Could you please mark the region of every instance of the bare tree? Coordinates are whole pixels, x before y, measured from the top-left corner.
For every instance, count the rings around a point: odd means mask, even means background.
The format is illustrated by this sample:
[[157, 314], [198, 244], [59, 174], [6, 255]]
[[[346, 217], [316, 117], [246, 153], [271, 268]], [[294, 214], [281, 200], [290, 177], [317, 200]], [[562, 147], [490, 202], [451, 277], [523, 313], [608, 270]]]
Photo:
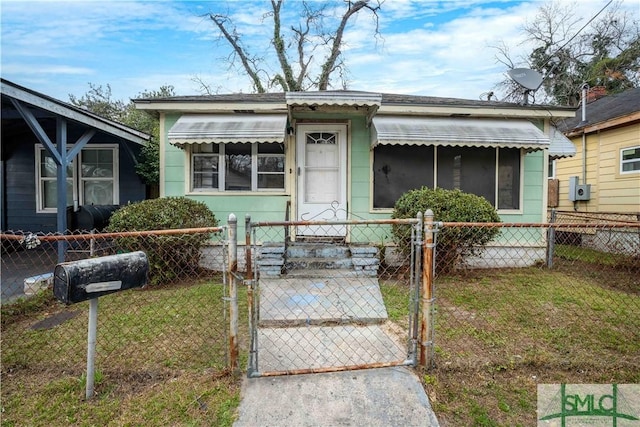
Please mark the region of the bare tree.
[[[325, 91], [333, 85], [334, 75], [338, 75], [340, 86], [345, 87], [344, 73], [345, 67], [342, 57], [341, 49], [344, 43], [344, 33], [349, 23], [362, 11], [369, 11], [375, 23], [375, 36], [379, 36], [378, 27], [378, 13], [384, 0], [363, 0], [355, 1], [343, 0], [344, 10], [338, 19], [332, 19], [335, 3], [325, 2], [311, 2], [291, 3], [302, 7], [299, 23], [288, 26], [286, 33], [283, 22], [283, 0], [270, 0], [271, 9], [264, 18], [271, 18], [273, 31], [270, 45], [273, 50], [273, 58], [277, 58], [278, 72], [268, 72], [266, 64], [269, 59], [261, 56], [244, 43], [245, 40], [238, 31], [229, 14], [208, 13], [208, 18], [213, 22], [221, 38], [226, 41], [231, 49], [231, 53], [227, 59], [230, 64], [238, 66], [250, 78], [254, 92], [263, 93], [275, 88], [285, 91], [302, 91], [314, 88]], [[210, 86], [199, 80], [202, 90], [210, 91]]]
[[[496, 60], [509, 68], [523, 67], [533, 69], [541, 73], [544, 77], [541, 89], [536, 93], [537, 100], [558, 104], [574, 106], [578, 104], [580, 99], [580, 89], [585, 82], [590, 86], [604, 86], [610, 94], [640, 85], [640, 24], [634, 16], [622, 11], [620, 2], [615, 3], [589, 22], [585, 23], [576, 16], [577, 4], [570, 4], [553, 1], [541, 5], [535, 18], [524, 25], [525, 43], [534, 45], [532, 51], [525, 57], [515, 58], [511, 55], [509, 46], [505, 44], [493, 47], [496, 51]], [[496, 89], [503, 93], [505, 99], [515, 101], [522, 100], [522, 90], [512, 81], [507, 78], [496, 85]]]

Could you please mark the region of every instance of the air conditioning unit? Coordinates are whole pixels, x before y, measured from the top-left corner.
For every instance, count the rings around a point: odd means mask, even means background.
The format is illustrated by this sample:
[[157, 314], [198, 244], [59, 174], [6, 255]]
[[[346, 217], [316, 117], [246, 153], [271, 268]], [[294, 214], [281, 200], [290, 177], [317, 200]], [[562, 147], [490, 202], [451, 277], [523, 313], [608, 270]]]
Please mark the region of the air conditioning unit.
[[591, 184], [579, 184], [579, 179], [577, 176], [569, 177], [569, 193], [568, 197], [570, 201], [586, 201], [590, 200], [590, 192]]

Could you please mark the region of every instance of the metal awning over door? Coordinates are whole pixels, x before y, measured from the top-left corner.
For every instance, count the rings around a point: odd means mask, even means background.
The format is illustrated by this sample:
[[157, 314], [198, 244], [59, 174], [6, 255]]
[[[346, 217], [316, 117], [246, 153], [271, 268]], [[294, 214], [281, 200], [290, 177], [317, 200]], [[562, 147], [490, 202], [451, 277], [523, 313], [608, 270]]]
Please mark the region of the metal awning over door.
[[223, 115], [205, 114], [188, 114], [180, 117], [168, 132], [168, 139], [171, 144], [178, 146], [183, 146], [189, 144], [216, 143], [284, 143], [286, 135], [287, 114], [227, 114]]
[[512, 148], [520, 148], [532, 151], [547, 148], [550, 144], [549, 138], [532, 123], [527, 120], [509, 119], [444, 118], [428, 117], [388, 116], [377, 116], [373, 118], [372, 146], [387, 144], [392, 145], [423, 145], [462, 146]]

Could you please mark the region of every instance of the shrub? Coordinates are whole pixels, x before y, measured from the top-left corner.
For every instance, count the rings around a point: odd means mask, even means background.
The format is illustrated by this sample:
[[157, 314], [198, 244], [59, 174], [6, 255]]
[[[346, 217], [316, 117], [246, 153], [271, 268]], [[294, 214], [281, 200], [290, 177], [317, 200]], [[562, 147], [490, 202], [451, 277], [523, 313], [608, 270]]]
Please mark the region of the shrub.
[[[128, 205], [118, 210], [111, 216], [109, 225], [105, 231], [112, 232], [139, 231], [215, 227], [218, 223], [214, 215], [204, 203], [195, 201], [184, 197], [168, 197], [148, 200]], [[154, 285], [179, 278], [197, 271], [199, 267], [200, 252], [210, 235], [203, 233], [131, 237], [116, 238], [116, 242], [119, 248], [128, 251], [142, 250], [146, 252], [149, 263], [150, 284]]]
[[[416, 218], [418, 212], [425, 212], [428, 208], [434, 212], [434, 221], [451, 222], [501, 222], [495, 208], [484, 198], [458, 190], [432, 189], [423, 187], [403, 194], [396, 202], [392, 218]], [[495, 228], [482, 227], [464, 228], [444, 227], [437, 233], [436, 269], [440, 272], [445, 272], [453, 269], [458, 262], [465, 257], [477, 254], [480, 248], [496, 237], [499, 233], [499, 229]], [[410, 228], [405, 225], [393, 225], [393, 231], [394, 241], [405, 255], [410, 251]]]

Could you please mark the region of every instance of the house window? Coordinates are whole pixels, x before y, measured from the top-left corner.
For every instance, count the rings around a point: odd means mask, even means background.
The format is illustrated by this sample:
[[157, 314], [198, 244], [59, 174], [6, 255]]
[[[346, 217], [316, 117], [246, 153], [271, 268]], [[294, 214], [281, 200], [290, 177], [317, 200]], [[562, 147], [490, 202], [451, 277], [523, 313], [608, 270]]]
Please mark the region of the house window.
[[285, 162], [284, 145], [280, 143], [261, 144], [255, 143], [243, 143], [239, 144], [197, 144], [191, 148], [192, 191], [267, 191], [284, 190]]
[[640, 171], [640, 145], [635, 147], [627, 148], [621, 150], [621, 154], [620, 158], [621, 160], [620, 171], [622, 174], [638, 172]]
[[373, 165], [374, 173], [374, 208], [393, 208], [397, 199], [407, 191], [425, 186], [433, 188], [434, 182], [434, 146], [414, 146], [380, 145], [374, 149]]
[[486, 198], [489, 202], [494, 203], [495, 199], [496, 165], [496, 149], [454, 146], [456, 147], [437, 147], [437, 187], [451, 190], [456, 189]]
[[[72, 206], [76, 200], [79, 205], [105, 205], [118, 203], [117, 186], [117, 163], [118, 153], [117, 146], [96, 145], [81, 149], [80, 155], [67, 167], [67, 206]], [[36, 152], [37, 175], [36, 184], [36, 200], [38, 212], [57, 212], [57, 165], [52, 157], [44, 147], [37, 145]]]
[[393, 208], [396, 200], [406, 191], [424, 186], [431, 188], [457, 189], [483, 197], [499, 209], [506, 210], [520, 209], [521, 153], [520, 149], [500, 148], [485, 148], [454, 146], [450, 147], [380, 145], [375, 148], [373, 157], [374, 181], [374, 208]]
[[115, 172], [114, 168], [115, 164], [114, 150], [107, 148], [90, 148], [81, 150], [80, 175], [80, 182], [81, 204], [90, 205], [105, 205], [114, 204]]
[[554, 159], [549, 159], [548, 164], [548, 179], [555, 179], [556, 177], [556, 160]]
[[520, 149], [500, 149], [497, 151], [498, 159], [497, 194], [497, 204], [499, 210], [514, 210], [519, 208], [520, 194]]
[[[53, 157], [41, 146], [36, 153], [36, 161], [38, 165], [37, 170], [38, 177], [37, 181], [37, 197], [38, 211], [48, 211], [53, 212], [57, 211], [57, 165]], [[73, 205], [74, 195], [74, 165], [73, 163], [67, 167], [67, 206]]]

